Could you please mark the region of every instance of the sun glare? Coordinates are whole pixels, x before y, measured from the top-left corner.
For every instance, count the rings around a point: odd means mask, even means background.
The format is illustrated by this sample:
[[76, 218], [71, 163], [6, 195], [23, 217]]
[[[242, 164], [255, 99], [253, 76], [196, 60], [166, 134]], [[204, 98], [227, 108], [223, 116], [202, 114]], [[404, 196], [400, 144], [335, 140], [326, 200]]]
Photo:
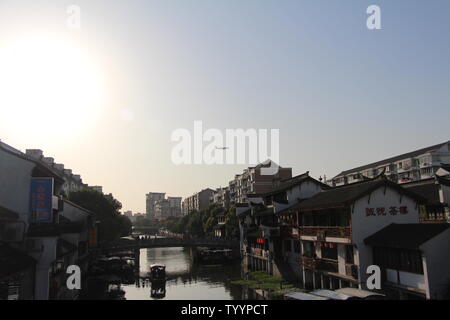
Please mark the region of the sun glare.
[[42, 36], [38, 37], [22, 38], [0, 46], [0, 129], [28, 137], [40, 135], [43, 139], [52, 135], [67, 138], [78, 135], [91, 126], [100, 115], [103, 98], [101, 75], [92, 59], [80, 48], [60, 39]]

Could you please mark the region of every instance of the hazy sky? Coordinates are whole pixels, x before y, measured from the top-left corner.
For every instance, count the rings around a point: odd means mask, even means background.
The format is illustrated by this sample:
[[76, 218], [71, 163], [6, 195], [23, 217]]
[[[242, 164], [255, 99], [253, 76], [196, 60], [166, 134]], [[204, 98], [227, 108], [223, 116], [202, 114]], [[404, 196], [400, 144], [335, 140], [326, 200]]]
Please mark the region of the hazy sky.
[[[0, 0], [0, 67], [9, 71], [0, 70], [0, 139], [18, 149], [37, 148], [82, 176], [85, 183], [102, 186], [122, 202], [124, 210], [145, 211], [145, 193], [152, 191], [185, 197], [203, 188], [225, 186], [245, 165], [174, 165], [171, 161], [171, 133], [178, 128], [193, 130], [193, 122], [201, 119], [205, 128], [231, 129], [235, 128], [280, 129], [280, 165], [292, 167], [295, 175], [308, 170], [316, 178], [324, 174], [331, 177], [343, 170], [448, 140], [450, 136], [448, 121], [450, 117], [450, 2], [446, 0], [421, 1], [307, 0], [190, 0], [102, 1], [98, 0], [46, 1]], [[373, 3], [381, 7], [382, 30], [368, 30], [366, 8]], [[68, 30], [66, 8], [77, 4], [81, 10], [81, 30]], [[37, 65], [38, 75], [28, 74], [34, 70]], [[13, 44], [23, 40], [22, 47]]]

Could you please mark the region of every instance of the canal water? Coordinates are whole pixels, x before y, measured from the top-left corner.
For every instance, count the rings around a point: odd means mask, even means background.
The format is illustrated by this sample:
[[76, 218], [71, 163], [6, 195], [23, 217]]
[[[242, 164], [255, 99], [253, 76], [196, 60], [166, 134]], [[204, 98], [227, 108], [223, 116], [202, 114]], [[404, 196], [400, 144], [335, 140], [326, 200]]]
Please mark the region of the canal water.
[[[189, 248], [152, 248], [140, 250], [140, 269], [141, 273], [148, 272], [150, 264], [162, 264], [166, 265], [166, 273], [168, 278], [165, 288], [166, 289], [165, 296], [161, 299], [172, 300], [226, 300], [249, 299], [242, 286], [231, 284], [231, 281], [241, 279], [242, 274], [241, 261], [237, 260], [221, 264], [208, 265], [193, 262], [191, 253]], [[122, 285], [122, 289], [126, 292], [125, 297], [128, 300], [152, 300], [150, 292], [150, 284], [141, 282], [128, 285]]]

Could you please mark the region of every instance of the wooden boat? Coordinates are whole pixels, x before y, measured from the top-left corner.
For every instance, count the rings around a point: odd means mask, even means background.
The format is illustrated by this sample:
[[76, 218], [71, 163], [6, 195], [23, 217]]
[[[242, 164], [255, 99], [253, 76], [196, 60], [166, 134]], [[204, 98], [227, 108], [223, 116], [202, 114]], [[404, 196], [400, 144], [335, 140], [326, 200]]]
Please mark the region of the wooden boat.
[[166, 275], [166, 271], [165, 273], [166, 266], [162, 264], [153, 264], [150, 266], [150, 270], [149, 275], [150, 281], [165, 281], [167, 280]]

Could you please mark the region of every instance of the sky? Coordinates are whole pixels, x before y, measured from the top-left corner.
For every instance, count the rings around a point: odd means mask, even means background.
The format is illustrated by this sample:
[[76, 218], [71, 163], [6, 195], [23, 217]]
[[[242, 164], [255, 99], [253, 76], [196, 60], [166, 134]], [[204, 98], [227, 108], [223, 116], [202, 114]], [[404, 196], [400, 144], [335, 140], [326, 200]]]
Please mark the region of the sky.
[[[171, 159], [173, 131], [182, 128], [193, 131], [194, 121], [202, 121], [204, 128], [231, 129], [279, 129], [280, 141], [279, 165], [293, 168], [293, 175], [309, 171], [314, 178], [325, 175], [330, 178], [344, 170], [449, 140], [450, 94], [450, 1], [400, 0], [392, 1], [370, 0], [245, 0], [109, 0], [33, 1], [0, 0], [0, 139], [18, 149], [39, 149], [82, 176], [84, 183], [103, 186], [105, 193], [112, 193], [123, 205], [124, 211], [145, 212], [145, 194], [149, 192], [165, 192], [170, 196], [188, 196], [207, 187], [224, 186], [247, 165], [175, 165]], [[381, 30], [368, 30], [366, 8], [377, 4], [381, 10]], [[67, 22], [71, 15], [66, 10], [71, 4], [80, 7], [80, 29], [69, 29]]]

